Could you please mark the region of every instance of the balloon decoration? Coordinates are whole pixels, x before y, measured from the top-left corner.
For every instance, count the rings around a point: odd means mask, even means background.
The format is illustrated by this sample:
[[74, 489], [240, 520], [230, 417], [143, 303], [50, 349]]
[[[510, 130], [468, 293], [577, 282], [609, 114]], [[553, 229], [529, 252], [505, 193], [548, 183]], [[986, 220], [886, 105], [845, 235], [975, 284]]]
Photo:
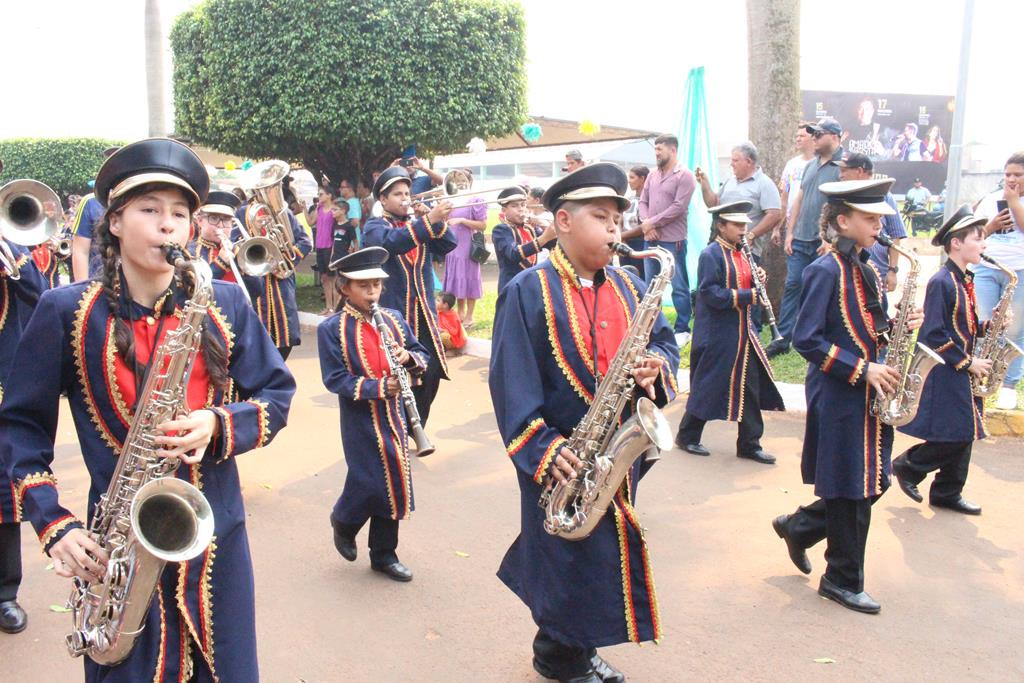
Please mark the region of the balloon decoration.
[[527, 123], [522, 125], [521, 130], [521, 134], [524, 140], [528, 143], [536, 142], [542, 135], [542, 129], [540, 125], [535, 123]]
[[588, 136], [594, 136], [601, 132], [601, 126], [597, 123], [589, 119], [584, 119], [579, 125], [578, 131], [582, 134]]
[[254, 164], [254, 162], [250, 159], [248, 159], [243, 162], [241, 166], [241, 170], [246, 171], [250, 169]]
[[473, 137], [466, 146], [469, 153], [474, 154], [483, 154], [487, 149], [485, 141], [478, 137]]
[[224, 169], [227, 171], [235, 171], [236, 169], [236, 165], [234, 161], [227, 161], [224, 165]]

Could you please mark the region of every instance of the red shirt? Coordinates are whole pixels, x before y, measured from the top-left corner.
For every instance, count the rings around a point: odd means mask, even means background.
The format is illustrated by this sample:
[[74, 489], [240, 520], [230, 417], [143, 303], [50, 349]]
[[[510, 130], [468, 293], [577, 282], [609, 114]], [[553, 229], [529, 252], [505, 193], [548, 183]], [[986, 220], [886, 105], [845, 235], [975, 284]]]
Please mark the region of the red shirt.
[[466, 339], [464, 329], [456, 311], [452, 310], [442, 311], [438, 310], [439, 325], [442, 330], [446, 331], [450, 334], [453, 348], [460, 349], [466, 345]]
[[597, 372], [603, 376], [606, 372], [608, 367], [628, 329], [627, 307], [624, 301], [619, 297], [612, 284], [604, 282], [596, 290], [596, 318], [595, 314], [595, 287], [570, 288], [570, 299], [573, 309], [572, 314], [577, 322], [580, 345], [590, 359], [589, 364], [593, 370], [594, 341], [591, 330], [595, 332], [597, 349]]
[[752, 277], [751, 266], [741, 249], [735, 249], [730, 252], [737, 274], [738, 288], [743, 289], [748, 289], [752, 288]]
[[376, 379], [382, 378], [390, 375], [390, 366], [378, 331], [374, 324], [365, 320], [357, 322], [358, 328], [360, 355], [366, 369], [371, 373], [370, 377]]
[[[142, 373], [157, 343], [156, 334], [160, 330], [160, 342], [164, 339], [168, 333], [179, 326], [180, 320], [172, 315], [162, 317], [163, 323], [161, 328], [160, 320], [152, 316], [144, 317], [131, 323], [135, 341], [135, 350], [136, 358]], [[189, 410], [197, 410], [206, 406], [209, 400], [210, 380], [201, 351], [196, 356], [186, 393], [186, 401]], [[136, 400], [136, 376], [119, 354], [114, 354], [114, 367], [118, 390], [130, 412]], [[113, 337], [113, 318], [108, 321], [109, 330], [108, 334]], [[138, 380], [140, 387], [146, 379], [141, 376]]]

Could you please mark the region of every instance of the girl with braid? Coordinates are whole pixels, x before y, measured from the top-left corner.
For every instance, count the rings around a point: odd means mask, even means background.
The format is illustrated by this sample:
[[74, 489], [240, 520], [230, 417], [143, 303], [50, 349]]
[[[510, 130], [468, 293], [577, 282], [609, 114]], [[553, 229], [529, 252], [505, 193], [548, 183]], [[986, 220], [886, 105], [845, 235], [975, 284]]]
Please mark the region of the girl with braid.
[[[103, 265], [98, 279], [44, 292], [27, 326], [12, 367], [0, 413], [0, 459], [16, 489], [16, 503], [35, 529], [59, 576], [101, 581], [109, 555], [85, 530], [86, 523], [60, 503], [52, 465], [60, 394], [67, 395], [90, 479], [88, 514], [91, 518], [100, 495], [107, 490], [138, 406], [149, 398], [140, 394], [160, 342], [179, 325], [179, 314], [188, 297], [164, 256], [164, 244], [185, 245], [194, 211], [205, 201], [210, 183], [202, 163], [188, 147], [168, 139], [147, 139], [122, 148], [105, 162], [96, 178], [96, 198], [106, 210], [95, 232]], [[213, 508], [214, 540], [196, 559], [165, 565], [142, 629], [125, 661], [109, 667], [85, 658], [85, 680], [106, 682], [147, 680], [258, 681], [255, 639], [253, 578], [235, 456], [267, 444], [285, 424], [296, 385], [255, 313], [235, 284], [214, 281], [201, 341], [185, 391], [188, 412], [183, 417], [163, 423], [154, 444], [159, 456], [181, 461], [174, 475], [200, 488]]]

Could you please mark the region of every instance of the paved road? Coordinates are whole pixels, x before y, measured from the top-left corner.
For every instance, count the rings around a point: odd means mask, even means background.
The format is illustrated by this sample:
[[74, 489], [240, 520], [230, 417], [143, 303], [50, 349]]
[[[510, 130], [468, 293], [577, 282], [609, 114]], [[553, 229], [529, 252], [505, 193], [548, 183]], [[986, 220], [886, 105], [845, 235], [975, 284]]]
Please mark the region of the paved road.
[[[816, 596], [815, 589], [823, 563], [821, 546], [809, 553], [816, 572], [807, 578], [795, 571], [770, 527], [770, 519], [811, 498], [798, 478], [802, 420], [779, 414], [768, 418], [765, 446], [780, 457], [777, 467], [765, 467], [733, 457], [734, 425], [712, 424], [705, 440], [715, 455], [705, 459], [670, 451], [641, 485], [639, 507], [650, 537], [665, 634], [662, 644], [608, 648], [602, 652], [636, 681], [715, 680], [804, 681], [865, 679], [1020, 681], [1024, 676], [1020, 634], [1024, 632], [1024, 564], [1019, 517], [1024, 465], [1022, 442], [1005, 440], [978, 445], [968, 488], [969, 498], [985, 505], [984, 517], [969, 518], [914, 504], [898, 491], [891, 491], [876, 505], [867, 554], [867, 587], [884, 606], [881, 616], [856, 615]], [[528, 650], [534, 630], [527, 609], [493, 576], [502, 554], [516, 534], [518, 496], [512, 467], [502, 453], [486, 390], [486, 361], [465, 357], [454, 360], [454, 381], [443, 384], [428, 430], [439, 452], [414, 464], [417, 511], [402, 527], [400, 556], [417, 574], [412, 584], [397, 584], [369, 571], [364, 544], [355, 565], [343, 561], [333, 550], [328, 514], [344, 478], [336, 402], [321, 386], [313, 336], [308, 336], [289, 362], [300, 383], [289, 426], [268, 449], [240, 457], [256, 576], [261, 667], [264, 681], [536, 681]], [[0, 681], [63, 681], [79, 679], [82, 665], [67, 656], [62, 642], [69, 616], [48, 610], [66, 599], [68, 584], [52, 574], [27, 526], [23, 536], [26, 575], [20, 597], [29, 612], [30, 628], [19, 636], [0, 635]], [[67, 505], [81, 514], [87, 485], [68, 415], [63, 414], [55, 466]], [[674, 425], [681, 415], [682, 404], [667, 411]]]

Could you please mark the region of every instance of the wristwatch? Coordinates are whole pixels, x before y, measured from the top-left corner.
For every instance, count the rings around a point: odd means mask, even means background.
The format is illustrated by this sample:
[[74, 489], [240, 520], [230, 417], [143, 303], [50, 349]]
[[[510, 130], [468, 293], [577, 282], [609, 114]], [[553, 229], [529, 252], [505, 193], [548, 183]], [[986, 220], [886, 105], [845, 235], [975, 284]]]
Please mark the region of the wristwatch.
[[897, 265], [889, 265], [889, 270], [894, 273], [898, 273], [899, 269]]

